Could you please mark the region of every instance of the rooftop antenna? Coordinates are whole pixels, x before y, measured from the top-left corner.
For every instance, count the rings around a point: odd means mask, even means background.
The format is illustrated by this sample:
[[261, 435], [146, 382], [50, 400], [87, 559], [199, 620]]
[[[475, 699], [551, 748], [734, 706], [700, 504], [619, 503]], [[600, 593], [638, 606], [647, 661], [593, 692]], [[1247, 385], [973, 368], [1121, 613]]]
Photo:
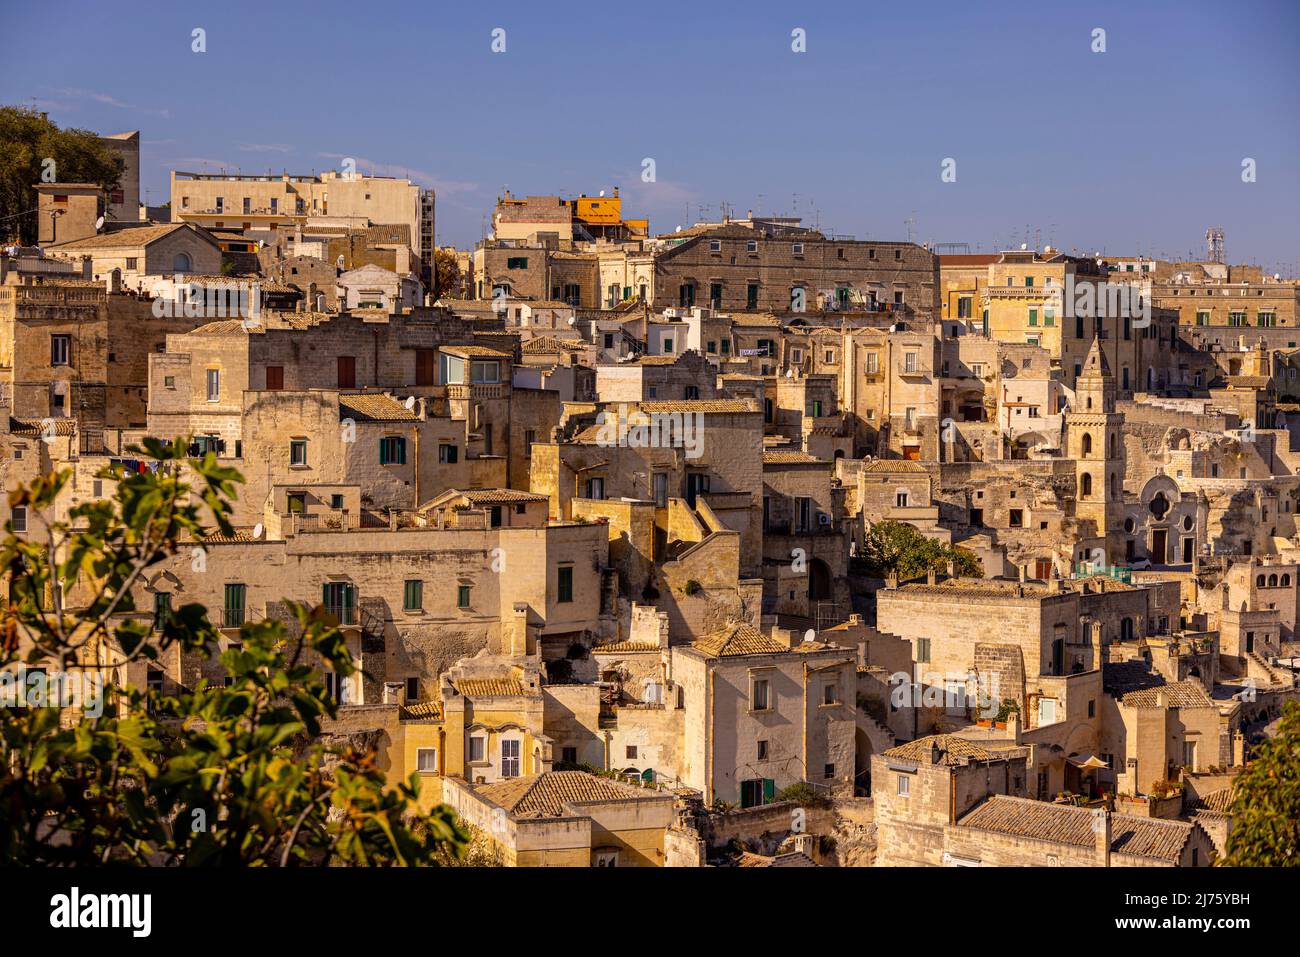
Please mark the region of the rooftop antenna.
[[1225, 263], [1225, 233], [1222, 226], [1211, 226], [1205, 234], [1208, 260], [1213, 263]]
[[903, 221], [907, 228], [907, 240], [910, 244], [913, 240], [913, 227], [916, 222], [915, 215], [915, 211], [913, 211], [913, 215]]

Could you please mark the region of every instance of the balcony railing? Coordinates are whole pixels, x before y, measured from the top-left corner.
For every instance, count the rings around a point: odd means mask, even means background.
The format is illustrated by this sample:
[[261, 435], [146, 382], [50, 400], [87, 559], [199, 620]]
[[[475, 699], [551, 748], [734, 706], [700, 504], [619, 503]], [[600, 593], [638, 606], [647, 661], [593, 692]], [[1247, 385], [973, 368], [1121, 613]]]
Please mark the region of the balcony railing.
[[337, 619], [340, 625], [356, 625], [358, 622], [358, 611], [356, 605], [344, 604], [332, 604], [325, 604], [326, 611]]

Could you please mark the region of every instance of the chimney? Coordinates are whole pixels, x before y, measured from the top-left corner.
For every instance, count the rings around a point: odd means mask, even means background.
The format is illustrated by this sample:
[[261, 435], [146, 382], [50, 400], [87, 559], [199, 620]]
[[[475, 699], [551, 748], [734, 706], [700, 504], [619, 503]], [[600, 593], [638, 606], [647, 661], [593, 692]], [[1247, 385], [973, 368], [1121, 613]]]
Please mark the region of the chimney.
[[396, 509], [390, 509], [389, 514], [389, 527], [390, 531], [396, 531], [398, 528], [398, 513]]
[[122, 290], [122, 276], [120, 268], [114, 268], [106, 279], [106, 290], [110, 295], [121, 294]]
[[81, 265], [81, 279], [88, 281], [93, 279], [93, 261], [91, 257], [87, 256], [82, 258]]
[[958, 578], [955, 559], [950, 559], [947, 563], [947, 576], [950, 578]]
[[890, 570], [886, 576], [886, 588], [890, 590], [897, 589], [899, 581], [897, 570]]
[[9, 258], [7, 254], [0, 250], [0, 286], [5, 284], [9, 270]]
[[1093, 810], [1093, 828], [1095, 836], [1095, 845], [1098, 866], [1110, 867], [1111, 846], [1113, 837], [1111, 813], [1104, 809], [1098, 808]]
[[930, 746], [929, 756], [931, 764], [938, 764], [942, 758], [944, 752], [940, 746], [937, 737], [931, 739]]
[[1023, 584], [1028, 581], [1028, 564], [1023, 564], [1018, 566], [1019, 580]]
[[937, 571], [932, 565], [927, 571], [927, 584], [932, 585], [937, 584]]

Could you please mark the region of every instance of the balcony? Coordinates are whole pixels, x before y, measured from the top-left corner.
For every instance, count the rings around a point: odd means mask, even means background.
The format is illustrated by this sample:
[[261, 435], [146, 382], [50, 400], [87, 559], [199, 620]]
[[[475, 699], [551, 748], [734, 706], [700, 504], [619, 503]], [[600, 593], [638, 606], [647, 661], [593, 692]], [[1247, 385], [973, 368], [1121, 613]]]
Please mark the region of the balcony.
[[340, 604], [330, 603], [323, 606], [325, 610], [338, 621], [341, 626], [354, 626], [358, 624], [358, 608], [352, 604]]
[[446, 398], [457, 400], [477, 400], [500, 399], [506, 397], [506, 386], [502, 383], [484, 384], [452, 384], [446, 386]]
[[903, 362], [898, 362], [896, 368], [897, 375], [903, 378], [912, 379], [920, 379], [929, 377], [933, 374], [933, 370], [925, 367], [922, 364], [918, 363], [909, 367], [907, 363]]

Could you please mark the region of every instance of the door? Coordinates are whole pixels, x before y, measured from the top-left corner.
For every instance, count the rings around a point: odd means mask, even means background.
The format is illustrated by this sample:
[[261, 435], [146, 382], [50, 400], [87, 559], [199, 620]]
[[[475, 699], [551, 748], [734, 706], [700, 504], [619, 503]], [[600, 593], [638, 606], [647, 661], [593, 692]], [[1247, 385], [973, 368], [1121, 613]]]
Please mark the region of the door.
[[510, 778], [520, 776], [520, 741], [516, 739], [509, 739], [501, 741], [501, 777]]
[[1193, 560], [1194, 542], [1194, 538], [1190, 537], [1184, 537], [1182, 545], [1182, 562], [1190, 564]]
[[916, 461], [920, 460], [920, 446], [903, 446], [903, 460]]
[[1165, 564], [1167, 561], [1167, 537], [1168, 533], [1166, 529], [1154, 529], [1151, 534], [1151, 559], [1154, 564]]
[[339, 356], [337, 360], [338, 388], [356, 388], [356, 361], [354, 356]]
[[696, 498], [699, 493], [708, 493], [709, 489], [709, 476], [704, 473], [689, 473], [687, 477], [687, 500], [689, 505], [694, 508], [696, 504]]
[[327, 610], [336, 617], [341, 625], [350, 625], [355, 624], [355, 586], [350, 583], [336, 582], [329, 582], [324, 585], [324, 592], [323, 599]]
[[274, 391], [283, 390], [284, 386], [284, 371], [282, 366], [268, 366], [266, 369], [266, 387], [268, 391]]
[[436, 374], [436, 351], [429, 349], [416, 349], [416, 386], [430, 386], [435, 384]]

